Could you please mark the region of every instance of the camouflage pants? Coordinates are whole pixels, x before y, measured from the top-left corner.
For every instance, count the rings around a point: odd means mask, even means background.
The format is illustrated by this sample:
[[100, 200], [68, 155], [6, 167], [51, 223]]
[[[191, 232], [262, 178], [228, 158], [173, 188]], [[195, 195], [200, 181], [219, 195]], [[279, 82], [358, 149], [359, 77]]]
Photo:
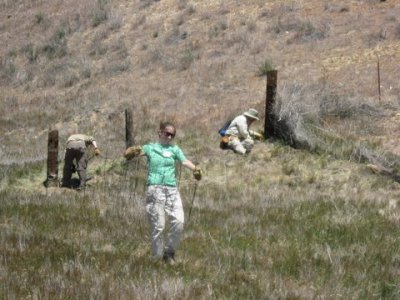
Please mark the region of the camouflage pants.
[[[152, 247], [152, 256], [155, 258], [159, 258], [163, 255], [164, 251], [170, 253], [174, 253], [179, 245], [183, 230], [184, 216], [183, 208], [181, 198], [178, 189], [175, 187], [170, 187], [158, 185], [153, 185], [148, 187], [147, 193], [146, 210], [151, 231]], [[165, 228], [166, 218], [167, 215], [169, 222], [169, 230], [166, 243], [164, 246], [164, 241], [163, 232]]]
[[251, 139], [247, 139], [241, 140], [236, 136], [229, 136], [229, 141], [227, 145], [227, 148], [231, 149], [235, 152], [243, 155], [247, 153], [250, 153], [254, 145], [254, 141]]

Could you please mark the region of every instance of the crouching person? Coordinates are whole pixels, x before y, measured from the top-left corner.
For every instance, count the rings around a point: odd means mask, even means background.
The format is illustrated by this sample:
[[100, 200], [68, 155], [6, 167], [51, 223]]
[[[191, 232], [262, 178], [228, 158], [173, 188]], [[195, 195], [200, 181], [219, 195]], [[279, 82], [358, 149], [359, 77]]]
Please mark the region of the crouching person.
[[67, 140], [66, 148], [65, 153], [63, 173], [62, 187], [66, 187], [71, 188], [71, 178], [73, 173], [77, 171], [80, 181], [79, 186], [76, 188], [79, 190], [83, 189], [86, 185], [86, 181], [87, 177], [86, 170], [88, 165], [87, 148], [91, 144], [95, 149], [95, 156], [100, 155], [100, 151], [94, 138], [83, 134], [72, 134]]
[[249, 109], [249, 110], [238, 116], [233, 119], [225, 133], [227, 137], [227, 141], [226, 148], [233, 150], [236, 153], [244, 155], [250, 153], [253, 147], [254, 143], [254, 136], [258, 137], [259, 133], [252, 132], [250, 129], [251, 124], [255, 121], [259, 121], [258, 111], [254, 109]]
[[[158, 133], [159, 142], [139, 146], [134, 146], [127, 149], [124, 154], [125, 158], [129, 160], [135, 157], [143, 155], [147, 157], [148, 169], [147, 181], [146, 210], [147, 215], [150, 226], [152, 243], [152, 254], [153, 258], [158, 259], [162, 258], [166, 263], [175, 263], [175, 253], [180, 243], [182, 233], [184, 224], [184, 213], [181, 199], [176, 180], [176, 162], [180, 162], [185, 167], [193, 171], [194, 178], [199, 181], [202, 176], [202, 170], [185, 157], [179, 146], [173, 144], [173, 140], [176, 134], [176, 127], [171, 123], [161, 123]], [[170, 223], [166, 243], [164, 243], [163, 232], [165, 228], [166, 218], [167, 216]]]

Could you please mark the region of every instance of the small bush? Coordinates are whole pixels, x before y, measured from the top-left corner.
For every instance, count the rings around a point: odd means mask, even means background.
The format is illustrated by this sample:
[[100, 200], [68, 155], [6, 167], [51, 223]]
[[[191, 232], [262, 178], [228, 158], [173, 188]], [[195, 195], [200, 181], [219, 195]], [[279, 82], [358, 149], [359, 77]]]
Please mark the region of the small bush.
[[275, 68], [271, 60], [270, 59], [266, 59], [260, 67], [259, 67], [257, 75], [260, 76], [266, 76], [268, 72], [275, 69]]
[[302, 24], [302, 21], [298, 19], [294, 18], [278, 18], [278, 19], [275, 23], [271, 28], [271, 31], [275, 33], [275, 34], [279, 34], [288, 32], [296, 30], [299, 26], [299, 24]]
[[105, 0], [98, 0], [97, 3], [97, 5], [92, 13], [91, 22], [92, 27], [96, 27], [108, 20], [108, 14], [106, 8], [107, 2], [109, 1]]
[[39, 12], [39, 13], [35, 15], [35, 23], [37, 24], [41, 24], [44, 20], [44, 14], [41, 12]]
[[100, 10], [95, 12], [94, 11], [92, 18], [92, 27], [96, 27], [103, 23], [107, 20], [107, 13], [104, 11]]
[[23, 52], [25, 56], [28, 60], [31, 63], [35, 63], [37, 60], [39, 55], [39, 51], [31, 42], [23, 47], [21, 51]]
[[384, 41], [388, 38], [388, 30], [385, 26], [384, 28], [381, 28], [377, 31], [369, 34], [364, 38], [365, 42], [368, 46], [374, 46]]
[[198, 59], [199, 55], [194, 51], [191, 49], [185, 49], [181, 54], [179, 60], [179, 70], [184, 71], [182, 70], [187, 70], [196, 59]]
[[224, 39], [224, 43], [227, 48], [229, 48], [235, 46], [236, 52], [239, 53], [248, 48], [250, 44], [248, 33], [244, 30], [242, 30], [228, 35], [226, 39]]
[[211, 38], [217, 37], [218, 36], [223, 32], [226, 30], [227, 30], [228, 26], [227, 22], [224, 19], [217, 24], [211, 27], [208, 32], [208, 36]]
[[74, 71], [69, 69], [67, 72], [63, 72], [60, 77], [61, 77], [59, 81], [60, 81], [60, 86], [66, 88], [73, 86], [73, 85], [79, 81], [79, 77], [78, 76]]
[[126, 71], [129, 70], [130, 64], [129, 60], [122, 60], [118, 61], [110, 61], [106, 62], [103, 66], [103, 72], [106, 74], [112, 74], [121, 73]]
[[180, 27], [174, 27], [170, 33], [167, 36], [164, 41], [165, 44], [169, 46], [170, 45], [178, 43], [186, 39], [188, 34], [187, 33], [186, 31], [182, 31], [178, 28]]
[[0, 62], [0, 84], [8, 84], [12, 81], [17, 69], [13, 60], [8, 58], [9, 59], [4, 59], [1, 61]]
[[66, 31], [62, 28], [58, 28], [55, 32], [50, 40], [41, 48], [41, 52], [45, 54], [49, 59], [60, 58], [66, 55], [67, 55], [68, 51], [66, 35]]
[[104, 42], [103, 44], [103, 39], [107, 36], [105, 32], [101, 32], [100, 34], [96, 34], [95, 38], [90, 43], [88, 51], [90, 56], [93, 56], [98, 57], [102, 56], [108, 52], [108, 47]]
[[322, 118], [327, 117], [331, 117], [346, 118], [351, 117], [354, 113], [354, 108], [352, 104], [346, 99], [336, 94], [330, 95], [323, 95], [320, 100], [320, 115]]
[[110, 30], [115, 31], [121, 28], [123, 21], [122, 22], [122, 17], [118, 14], [114, 12], [111, 12], [110, 15], [108, 22], [109, 22], [109, 26]]
[[306, 22], [302, 22], [300, 23], [294, 28], [296, 32], [294, 36], [290, 39], [289, 38], [288, 43], [299, 42], [306, 42], [316, 40], [320, 40], [325, 38], [327, 34], [328, 29], [327, 26], [320, 25], [322, 26], [317, 27], [312, 23], [308, 21]]
[[130, 62], [128, 58], [128, 51], [126, 46], [124, 40], [120, 39], [114, 43], [110, 46], [109, 50], [110, 54], [111, 54], [109, 59], [107, 56], [108, 60], [103, 66], [103, 71], [106, 73], [118, 73], [128, 71], [130, 66]]
[[92, 73], [91, 68], [92, 70], [92, 66], [89, 59], [85, 58], [81, 58], [78, 63], [79, 73], [80, 77], [85, 78], [90, 78]]
[[279, 18], [276, 23], [272, 26], [270, 30], [276, 34], [280, 34], [285, 33], [294, 32], [294, 35], [286, 42], [290, 43], [301, 42], [305, 42], [315, 40], [319, 40], [324, 39], [327, 35], [329, 28], [327, 25], [323, 24], [317, 26], [310, 21], [306, 21], [299, 19], [286, 17], [284, 18]]

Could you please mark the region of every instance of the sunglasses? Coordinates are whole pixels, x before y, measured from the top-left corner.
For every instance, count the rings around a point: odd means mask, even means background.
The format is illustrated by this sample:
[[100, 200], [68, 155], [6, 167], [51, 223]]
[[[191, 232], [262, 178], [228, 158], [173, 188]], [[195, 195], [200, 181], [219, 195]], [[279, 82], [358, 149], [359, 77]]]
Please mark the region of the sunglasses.
[[164, 136], [174, 138], [175, 137], [175, 133], [168, 132], [164, 131], [162, 131], [162, 133]]

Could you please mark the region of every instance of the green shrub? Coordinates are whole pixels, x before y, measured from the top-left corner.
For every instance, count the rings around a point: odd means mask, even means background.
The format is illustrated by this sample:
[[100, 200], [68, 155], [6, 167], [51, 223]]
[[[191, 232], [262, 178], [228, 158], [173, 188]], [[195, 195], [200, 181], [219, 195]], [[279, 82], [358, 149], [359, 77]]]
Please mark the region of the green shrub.
[[43, 12], [39, 12], [39, 13], [35, 15], [35, 23], [37, 24], [41, 24], [44, 20], [44, 16]]
[[45, 54], [49, 59], [60, 58], [66, 55], [67, 55], [68, 51], [66, 35], [66, 31], [62, 28], [58, 28], [54, 33], [52, 37], [46, 44], [42, 46], [41, 51], [41, 52]]
[[189, 49], [187, 49], [182, 52], [181, 52], [179, 60], [179, 70], [184, 71], [182, 70], [187, 70], [196, 59], [198, 59], [198, 55], [195, 50]]
[[38, 49], [33, 45], [35, 44], [30, 43], [26, 45], [22, 48], [22, 51], [30, 63], [34, 63], [36, 62], [39, 55]]
[[271, 60], [270, 59], [266, 59], [260, 67], [259, 67], [257, 75], [260, 76], [266, 76], [268, 72], [274, 70], [275, 68]]

